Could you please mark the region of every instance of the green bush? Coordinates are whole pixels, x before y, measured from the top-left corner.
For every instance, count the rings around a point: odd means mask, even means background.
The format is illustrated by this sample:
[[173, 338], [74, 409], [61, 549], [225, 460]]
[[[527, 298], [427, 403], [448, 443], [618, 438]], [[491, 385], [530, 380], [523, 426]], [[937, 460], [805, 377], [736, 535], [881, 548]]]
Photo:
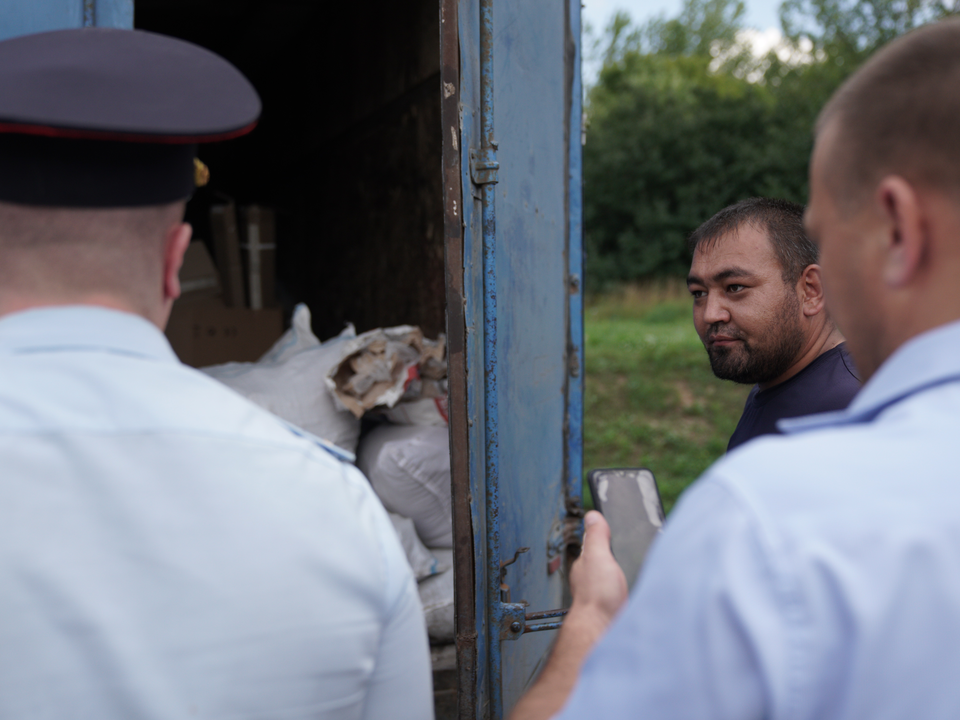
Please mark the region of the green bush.
[[640, 28], [632, 28], [626, 14], [615, 15], [602, 42], [604, 64], [596, 84], [587, 92], [587, 127], [583, 161], [587, 289], [596, 292], [639, 279], [685, 275], [690, 265], [685, 239], [700, 224], [727, 205], [750, 196], [780, 197], [804, 204], [807, 194], [807, 167], [812, 145], [812, 131], [817, 113], [842, 80], [882, 44], [914, 27], [954, 12], [955, 2], [903, 3], [898, 0], [787, 0], [781, 8], [785, 31], [794, 45], [795, 60], [784, 62], [772, 53], [758, 59], [734, 45], [744, 8], [740, 0], [686, 0], [677, 18], [656, 18]]
[[611, 283], [667, 275], [685, 275], [690, 265], [685, 241], [690, 232], [719, 209], [772, 184], [769, 164], [765, 157], [774, 111], [773, 99], [766, 88], [728, 75], [710, 73], [709, 59], [698, 57], [670, 57], [629, 53], [619, 63], [605, 67], [590, 95], [590, 123], [584, 153], [585, 222], [588, 279], [597, 290]]

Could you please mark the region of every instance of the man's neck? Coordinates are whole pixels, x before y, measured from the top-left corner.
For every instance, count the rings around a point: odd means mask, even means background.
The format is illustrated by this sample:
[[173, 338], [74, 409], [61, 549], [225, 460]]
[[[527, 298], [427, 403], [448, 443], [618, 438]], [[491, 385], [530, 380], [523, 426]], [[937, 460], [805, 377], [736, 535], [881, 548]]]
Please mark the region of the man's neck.
[[0, 293], [0, 317], [15, 313], [33, 309], [63, 306], [73, 306], [80, 305], [100, 307], [136, 314], [142, 316], [156, 324], [156, 320], [143, 312], [125, 299], [109, 293], [90, 293], [71, 296], [41, 296], [25, 294]]
[[759, 391], [763, 391], [783, 383], [798, 374], [821, 355], [844, 342], [844, 337], [831, 322], [823, 331], [814, 336], [811, 342], [807, 344], [801, 353], [785, 372], [773, 380], [758, 384]]

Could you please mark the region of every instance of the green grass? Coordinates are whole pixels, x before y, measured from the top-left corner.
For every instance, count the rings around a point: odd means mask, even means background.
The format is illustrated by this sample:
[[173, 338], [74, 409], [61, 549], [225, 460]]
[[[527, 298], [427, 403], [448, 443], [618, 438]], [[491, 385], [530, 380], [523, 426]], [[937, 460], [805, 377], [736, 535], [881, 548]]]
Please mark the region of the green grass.
[[[655, 285], [632, 287], [598, 297], [588, 298], [585, 310], [585, 358], [584, 463], [587, 470], [599, 467], [648, 467], [656, 476], [667, 512], [681, 492], [722, 454], [740, 416], [749, 387], [716, 379], [711, 372], [705, 351], [693, 327], [689, 295], [681, 282], [662, 282]], [[584, 485], [585, 502], [590, 505], [589, 492]]]

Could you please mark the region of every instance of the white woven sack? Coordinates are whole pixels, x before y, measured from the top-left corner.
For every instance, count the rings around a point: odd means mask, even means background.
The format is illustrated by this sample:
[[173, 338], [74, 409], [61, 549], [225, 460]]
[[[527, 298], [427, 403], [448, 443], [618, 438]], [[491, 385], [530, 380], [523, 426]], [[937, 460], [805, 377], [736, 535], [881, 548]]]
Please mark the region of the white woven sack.
[[401, 401], [391, 408], [383, 410], [381, 414], [394, 424], [447, 427], [448, 423], [447, 402], [447, 395], [440, 397], [421, 398], [410, 401]]
[[435, 644], [451, 643], [455, 641], [454, 596], [454, 578], [452, 550], [446, 549], [432, 550], [440, 563], [448, 565], [449, 569], [421, 581], [418, 587], [430, 641]]
[[348, 412], [337, 409], [325, 382], [326, 373], [342, 359], [347, 342], [357, 336], [351, 324], [338, 336], [320, 344], [310, 327], [310, 312], [306, 305], [301, 304], [295, 309], [292, 326], [257, 363], [229, 363], [200, 369], [267, 410], [310, 433], [351, 452], [355, 452], [360, 431], [360, 421]]
[[419, 581], [444, 571], [449, 568], [452, 564], [441, 565], [437, 558], [423, 544], [416, 533], [412, 520], [393, 513], [388, 513], [415, 577]]
[[451, 487], [448, 430], [444, 427], [392, 425], [384, 424], [372, 430], [361, 442], [357, 455], [357, 465], [368, 478], [387, 510], [412, 519], [422, 541], [429, 548], [452, 547]]

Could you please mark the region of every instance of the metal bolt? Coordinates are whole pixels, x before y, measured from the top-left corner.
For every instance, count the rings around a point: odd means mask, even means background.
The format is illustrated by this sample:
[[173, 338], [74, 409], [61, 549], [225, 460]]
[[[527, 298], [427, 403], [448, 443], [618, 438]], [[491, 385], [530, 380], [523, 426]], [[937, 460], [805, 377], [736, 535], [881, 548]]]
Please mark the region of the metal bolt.
[[521, 623], [517, 621], [514, 621], [510, 626], [510, 630], [514, 633], [518, 633], [521, 631], [522, 627]]

